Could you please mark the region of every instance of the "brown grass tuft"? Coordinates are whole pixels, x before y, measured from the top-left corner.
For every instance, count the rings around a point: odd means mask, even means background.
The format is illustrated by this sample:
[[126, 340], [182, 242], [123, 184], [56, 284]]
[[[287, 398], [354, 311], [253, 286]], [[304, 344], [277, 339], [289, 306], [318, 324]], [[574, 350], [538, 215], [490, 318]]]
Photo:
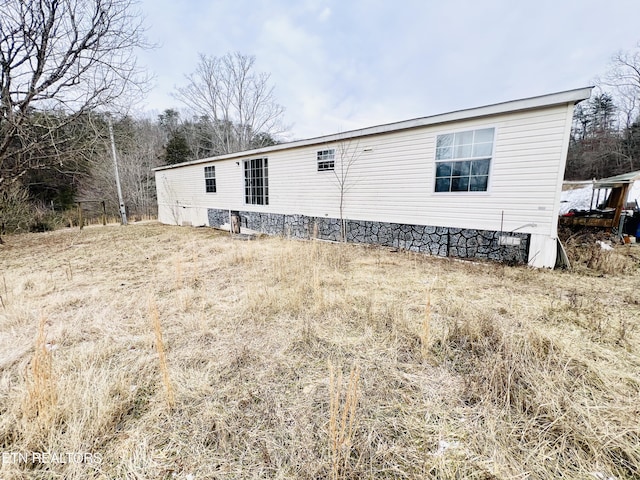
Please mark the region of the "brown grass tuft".
[[2, 300], [2, 305], [4, 309], [6, 309], [5, 300], [5, 298], [8, 303], [9, 294], [6, 281], [6, 277], [3, 273], [2, 280], [3, 278], [3, 295], [0, 295], [0, 300]]
[[174, 277], [174, 288], [177, 290], [181, 289], [183, 285], [183, 261], [182, 256], [178, 255], [179, 256], [174, 257], [175, 279]]
[[29, 366], [29, 376], [27, 379], [27, 396], [23, 405], [23, 413], [26, 419], [35, 419], [40, 426], [47, 427], [52, 424], [58, 395], [56, 385], [53, 369], [52, 353], [47, 347], [45, 329], [47, 319], [42, 315], [39, 321], [33, 356]]
[[426, 297], [425, 310], [420, 334], [421, 344], [421, 350], [422, 358], [425, 359], [429, 356], [430, 346], [430, 334], [432, 317], [431, 300], [431, 292], [436, 279], [434, 278], [427, 288], [426, 293]]
[[329, 360], [328, 364], [329, 372], [330, 414], [329, 423], [329, 443], [332, 461], [331, 472], [331, 478], [335, 480], [348, 477], [355, 429], [356, 413], [359, 397], [358, 385], [360, 378], [360, 368], [356, 365], [352, 366], [348, 382], [344, 391], [342, 373], [339, 369], [336, 376], [333, 364]]
[[170, 410], [175, 407], [175, 392], [171, 381], [167, 364], [165, 349], [162, 333], [158, 309], [155, 301], [152, 296], [149, 300], [149, 315], [151, 319], [153, 328], [155, 335], [155, 347], [158, 354], [162, 382], [165, 388], [167, 404]]
[[573, 268], [586, 269], [595, 272], [608, 275], [625, 274], [636, 272], [640, 266], [640, 253], [636, 246], [614, 246], [613, 250], [604, 250], [598, 241], [609, 242], [608, 236], [601, 232], [592, 232], [587, 230], [569, 235], [567, 231], [560, 232], [565, 236], [564, 246]]

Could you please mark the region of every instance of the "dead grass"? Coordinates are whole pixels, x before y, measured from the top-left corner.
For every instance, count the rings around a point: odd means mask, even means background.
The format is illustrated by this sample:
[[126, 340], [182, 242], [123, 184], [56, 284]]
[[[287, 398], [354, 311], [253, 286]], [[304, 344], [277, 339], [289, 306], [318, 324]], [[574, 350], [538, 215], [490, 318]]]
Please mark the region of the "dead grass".
[[[584, 263], [574, 272], [537, 271], [491, 264], [456, 262], [362, 246], [265, 238], [241, 242], [211, 230], [134, 224], [126, 228], [111, 226], [4, 237], [6, 244], [0, 247], [0, 453], [74, 452], [98, 455], [99, 461], [33, 463], [3, 459], [0, 470], [1, 479], [44, 478], [430, 478], [434, 479], [599, 478], [631, 479], [640, 477], [640, 330], [640, 276], [632, 249], [613, 252], [631, 259], [627, 269], [611, 268], [604, 258], [595, 270]], [[51, 416], [47, 422], [35, 421], [48, 407]], [[173, 405], [167, 409], [170, 385]]]
[[39, 321], [33, 356], [29, 366], [29, 372], [26, 379], [27, 385], [27, 392], [23, 405], [23, 415], [27, 420], [45, 429], [51, 426], [54, 419], [57, 396], [55, 378], [52, 366], [52, 352], [56, 344], [47, 343], [45, 329], [46, 319], [42, 316]]
[[422, 327], [420, 335], [421, 343], [421, 350], [423, 359], [428, 359], [431, 348], [431, 340], [430, 336], [432, 316], [431, 301], [431, 291], [436, 280], [435, 278], [429, 285], [426, 290], [426, 299], [424, 317], [422, 323]]
[[343, 379], [341, 369], [336, 373], [333, 364], [329, 361], [328, 365], [329, 371], [329, 385], [330, 403], [328, 435], [332, 463], [331, 478], [335, 480], [347, 478], [352, 469], [350, 464], [356, 420], [357, 408], [359, 397], [358, 386], [360, 378], [360, 368], [356, 365], [352, 366], [347, 385], [343, 388]]
[[611, 245], [613, 237], [615, 242], [615, 238], [603, 231], [585, 229], [574, 232], [564, 228], [560, 233], [570, 261], [574, 269], [580, 270], [585, 273], [615, 275], [620, 274], [628, 274], [637, 272], [640, 267], [640, 247], [633, 245], [619, 246], [612, 250], [606, 250], [597, 242], [603, 242]]
[[151, 319], [152, 326], [155, 336], [155, 347], [158, 354], [160, 370], [163, 384], [165, 388], [168, 408], [171, 410], [175, 407], [175, 393], [170, 376], [167, 363], [165, 348], [160, 321], [160, 317], [155, 300], [151, 297], [149, 300], [149, 315]]

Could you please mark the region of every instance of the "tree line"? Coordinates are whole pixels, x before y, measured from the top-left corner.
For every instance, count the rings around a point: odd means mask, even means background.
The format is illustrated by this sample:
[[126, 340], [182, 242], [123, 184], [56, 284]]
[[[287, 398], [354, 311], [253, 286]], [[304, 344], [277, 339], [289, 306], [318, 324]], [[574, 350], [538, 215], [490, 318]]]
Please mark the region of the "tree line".
[[[0, 231], [45, 229], [73, 220], [73, 207], [77, 201], [105, 202], [109, 213], [117, 215], [118, 201], [107, 125], [112, 123], [125, 204], [133, 217], [154, 214], [156, 206], [153, 167], [276, 144], [288, 128], [283, 123], [284, 108], [276, 102], [269, 74], [256, 71], [254, 57], [235, 52], [218, 57], [201, 54], [196, 68], [173, 95], [180, 108], [167, 109], [156, 118], [140, 118], [131, 114], [131, 105], [149, 89], [149, 80], [136, 63], [136, 50], [150, 47], [144, 36], [144, 25], [135, 0], [3, 0], [0, 21]], [[576, 107], [565, 175], [567, 179], [599, 178], [640, 168], [640, 44], [635, 50], [617, 53], [607, 74], [598, 81], [598, 94]]]
[[596, 81], [596, 93], [588, 100], [576, 106], [575, 110], [565, 173], [565, 180], [579, 180], [598, 179], [628, 172], [640, 170], [640, 43], [634, 50], [616, 53], [613, 58], [608, 72]]
[[76, 202], [105, 202], [109, 213], [114, 214], [119, 210], [108, 126], [112, 122], [125, 204], [131, 215], [150, 215], [156, 210], [153, 167], [273, 144], [286, 129], [282, 123], [284, 108], [276, 102], [268, 73], [255, 72], [255, 57], [232, 52], [220, 57], [201, 55], [196, 71], [186, 77], [186, 85], [176, 90], [174, 97], [184, 109], [168, 109], [155, 119], [135, 117], [130, 109], [149, 87], [149, 80], [136, 63], [135, 50], [151, 47], [145, 39], [141, 13], [135, 0], [4, 0], [0, 20], [0, 231], [45, 229], [67, 220]]

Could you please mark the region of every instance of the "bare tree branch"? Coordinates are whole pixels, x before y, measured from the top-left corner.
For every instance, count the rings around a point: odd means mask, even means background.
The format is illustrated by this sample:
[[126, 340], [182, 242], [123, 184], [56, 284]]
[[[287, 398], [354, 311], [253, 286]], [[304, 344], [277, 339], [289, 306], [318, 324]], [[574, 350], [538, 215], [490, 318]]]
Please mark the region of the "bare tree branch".
[[[118, 108], [118, 102], [129, 92], [136, 89], [139, 94], [145, 86], [145, 80], [136, 64], [135, 49], [147, 46], [143, 37], [144, 32], [139, 13], [135, 9], [135, 0], [3, 0], [0, 4], [0, 138], [0, 187], [3, 180], [18, 178], [31, 168], [44, 168], [47, 159], [33, 160], [42, 142], [53, 145], [53, 151], [62, 152], [54, 143], [58, 140], [55, 129], [63, 129], [80, 116], [99, 107]], [[44, 125], [41, 120], [53, 117], [57, 120]], [[55, 155], [47, 160], [54, 163], [60, 160]], [[41, 132], [29, 138], [26, 133]]]
[[615, 54], [612, 58], [610, 68], [606, 75], [602, 78], [598, 79], [598, 83], [603, 86], [613, 89], [617, 102], [620, 113], [623, 115], [622, 121], [625, 128], [629, 128], [640, 116], [640, 42], [633, 51], [621, 51]]
[[194, 73], [187, 76], [188, 82], [186, 86], [178, 88], [174, 96], [192, 111], [196, 116], [209, 119], [211, 140], [216, 147], [215, 154], [222, 154], [245, 150], [251, 148], [260, 134], [277, 135], [287, 131], [281, 122], [284, 108], [275, 101], [273, 86], [269, 85], [270, 76], [265, 73], [257, 73], [253, 71], [255, 57], [236, 53], [230, 53], [222, 57], [211, 57], [201, 54], [199, 63]]
[[[123, 194], [129, 213], [134, 216], [154, 214], [156, 210], [155, 185], [155, 177], [152, 169], [162, 164], [161, 155], [164, 137], [159, 125], [147, 119], [134, 119], [127, 117], [115, 122], [113, 126], [118, 154], [118, 165]], [[95, 131], [96, 136], [100, 136], [99, 146], [92, 159], [89, 180], [82, 185], [79, 193], [81, 198], [92, 198], [106, 201], [107, 209], [112, 212], [118, 212], [119, 204], [112, 158], [105, 129], [105, 118], [97, 117], [91, 126]]]

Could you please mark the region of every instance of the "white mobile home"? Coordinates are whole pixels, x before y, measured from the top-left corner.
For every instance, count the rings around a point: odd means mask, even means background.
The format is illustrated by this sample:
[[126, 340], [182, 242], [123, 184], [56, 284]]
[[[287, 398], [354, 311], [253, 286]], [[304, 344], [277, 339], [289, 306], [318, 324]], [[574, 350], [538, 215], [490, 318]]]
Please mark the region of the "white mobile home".
[[557, 250], [557, 220], [574, 104], [590, 97], [591, 87], [378, 126], [158, 168], [155, 172], [160, 222], [170, 224], [219, 227], [238, 217], [242, 227], [267, 233], [338, 240], [345, 234], [348, 241], [376, 243], [444, 256], [514, 261], [538, 267], [554, 267]]

